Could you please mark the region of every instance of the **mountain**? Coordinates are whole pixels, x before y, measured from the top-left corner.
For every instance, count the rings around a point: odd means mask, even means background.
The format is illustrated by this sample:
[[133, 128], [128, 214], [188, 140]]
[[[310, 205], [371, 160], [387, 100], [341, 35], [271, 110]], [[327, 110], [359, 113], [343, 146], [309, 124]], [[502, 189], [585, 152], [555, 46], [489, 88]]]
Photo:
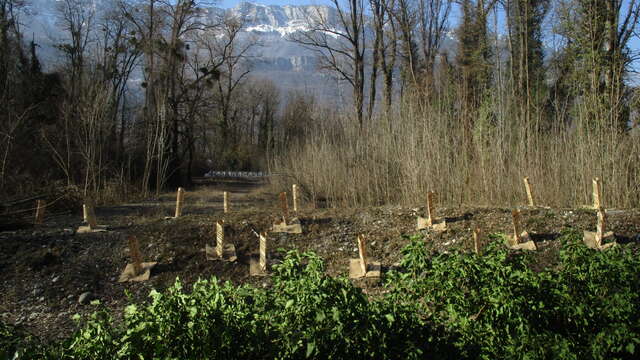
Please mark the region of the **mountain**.
[[[349, 103], [349, 91], [343, 83], [337, 81], [329, 74], [319, 71], [315, 52], [289, 40], [292, 34], [309, 29], [308, 20], [326, 19], [336, 33], [343, 30], [338, 25], [337, 10], [329, 6], [315, 5], [287, 5], [283, 6], [254, 4], [249, 2], [242, 2], [232, 8], [206, 7], [201, 9], [203, 17], [208, 17], [210, 22], [218, 22], [221, 16], [227, 15], [243, 19], [244, 25], [242, 37], [254, 37], [260, 44], [253, 53], [251, 76], [270, 79], [285, 93], [291, 91], [311, 94], [325, 101]], [[56, 68], [60, 53], [53, 45], [65, 41], [66, 32], [61, 31], [56, 8], [59, 4], [59, 0], [28, 0], [29, 5], [22, 20], [26, 40], [34, 39], [39, 46], [39, 52], [46, 70], [52, 70]], [[110, 5], [113, 0], [84, 0], [98, 13]], [[454, 49], [453, 33], [449, 33], [445, 40], [444, 49]], [[340, 40], [338, 36], [330, 34], [336, 42]], [[370, 39], [374, 36], [369, 32], [366, 37]]]
[[308, 19], [315, 20], [324, 19], [328, 19], [331, 24], [337, 24], [336, 10], [327, 6], [317, 6], [313, 5], [299, 6], [289, 5], [281, 6], [256, 4], [248, 2], [242, 2], [235, 7], [229, 10], [229, 13], [246, 21], [246, 31], [260, 33], [276, 33], [282, 36], [286, 36], [298, 31], [304, 31], [308, 29]]
[[326, 6], [307, 5], [303, 6], [289, 5], [282, 6], [257, 4], [246, 2], [242, 2], [235, 7], [227, 10], [228, 14], [244, 20], [246, 34], [255, 37], [261, 45], [259, 49], [260, 55], [253, 60], [253, 76], [271, 79], [284, 91], [292, 91], [309, 93], [323, 99], [335, 101], [337, 94], [335, 82], [329, 75], [318, 71], [317, 54], [289, 40], [291, 35], [297, 32], [308, 30], [309, 19], [316, 20], [320, 17], [328, 20], [338, 31], [336, 9]]
[[[243, 19], [245, 26], [243, 32], [244, 37], [252, 36], [261, 43], [253, 55], [252, 76], [271, 79], [284, 91], [301, 91], [322, 97], [335, 96], [335, 82], [330, 76], [317, 71], [317, 63], [315, 53], [287, 39], [294, 32], [307, 30], [307, 19], [317, 19], [319, 15], [332, 22], [336, 22], [336, 10], [327, 6], [298, 6], [294, 5], [272, 6], [243, 2], [232, 8], [226, 9], [215, 7], [202, 8], [203, 14], [215, 21], [225, 14]], [[60, 53], [54, 46], [66, 40], [67, 34], [60, 30], [56, 7], [59, 0], [29, 0], [24, 15], [21, 19], [26, 41], [34, 40], [39, 46], [39, 54], [46, 70], [53, 70], [58, 66]], [[88, 0], [89, 4], [98, 12], [112, 0]]]

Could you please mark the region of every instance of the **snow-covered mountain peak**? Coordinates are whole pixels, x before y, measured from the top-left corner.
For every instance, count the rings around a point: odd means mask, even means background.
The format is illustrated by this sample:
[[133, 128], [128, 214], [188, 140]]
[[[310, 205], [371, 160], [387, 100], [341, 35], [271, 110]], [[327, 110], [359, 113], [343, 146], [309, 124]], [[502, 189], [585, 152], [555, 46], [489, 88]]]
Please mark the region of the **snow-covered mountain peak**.
[[331, 24], [335, 24], [336, 14], [333, 8], [326, 6], [305, 5], [301, 6], [293, 5], [286, 5], [282, 6], [257, 4], [248, 2], [241, 2], [235, 7], [229, 10], [230, 15], [235, 16], [244, 20], [246, 26], [245, 31], [263, 33], [277, 33], [284, 37], [298, 31], [305, 31], [309, 29], [309, 22], [325, 20]]

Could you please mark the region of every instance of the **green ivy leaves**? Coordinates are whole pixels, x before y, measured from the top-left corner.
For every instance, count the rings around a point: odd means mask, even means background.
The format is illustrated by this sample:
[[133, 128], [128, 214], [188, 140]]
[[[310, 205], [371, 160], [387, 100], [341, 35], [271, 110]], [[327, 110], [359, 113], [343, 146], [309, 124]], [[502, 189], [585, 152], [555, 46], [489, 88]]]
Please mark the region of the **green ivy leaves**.
[[419, 235], [409, 238], [398, 270], [387, 273], [384, 294], [369, 298], [346, 278], [326, 276], [324, 262], [314, 253], [288, 252], [281, 264], [274, 266], [273, 287], [266, 289], [221, 283], [215, 278], [195, 282], [190, 293], [185, 293], [180, 280], [164, 292], [151, 291], [149, 303], [127, 305], [121, 324], [113, 321], [109, 313], [96, 303], [97, 311], [86, 320], [75, 336], [61, 343], [43, 347], [10, 335], [6, 326], [0, 327], [2, 354], [20, 354], [19, 358], [84, 359], [235, 359], [258, 358], [292, 359], [307, 358], [340, 359], [436, 358], [521, 359], [589, 359], [634, 358], [640, 341], [640, 261], [632, 247], [619, 246], [603, 252], [593, 251], [581, 244], [579, 232], [567, 232], [561, 237], [562, 247], [555, 263], [542, 270], [533, 270], [533, 255], [510, 252], [498, 241], [488, 245], [481, 256], [459, 252], [444, 254], [430, 253]]

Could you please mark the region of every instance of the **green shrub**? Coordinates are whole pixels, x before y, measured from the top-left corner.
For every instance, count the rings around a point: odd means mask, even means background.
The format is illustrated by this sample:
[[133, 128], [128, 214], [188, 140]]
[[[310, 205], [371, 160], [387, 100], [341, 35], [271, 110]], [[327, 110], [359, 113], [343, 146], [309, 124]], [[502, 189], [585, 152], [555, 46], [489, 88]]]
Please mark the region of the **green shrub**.
[[147, 304], [131, 304], [126, 308], [122, 324], [116, 325], [108, 312], [101, 309], [90, 316], [76, 334], [64, 342], [43, 347], [5, 325], [0, 325], [0, 343], [3, 357], [12, 358], [20, 348], [18, 358], [85, 359], [289, 359], [313, 358], [332, 359], [442, 359], [453, 358], [478, 359], [635, 359], [640, 341], [640, 261], [631, 246], [618, 246], [603, 252], [591, 250], [582, 245], [579, 232], [566, 232], [561, 238], [562, 245], [557, 264], [540, 271], [535, 269], [536, 253], [510, 252], [499, 242], [490, 243], [481, 256], [459, 252], [447, 254], [430, 253], [419, 235], [411, 238], [405, 248], [399, 270], [387, 273], [384, 294], [370, 298], [344, 277], [332, 278], [326, 274], [323, 261], [316, 254], [291, 251], [273, 270], [273, 286], [265, 289], [221, 283], [215, 278], [197, 281], [190, 292], [184, 292], [180, 280], [164, 293], [152, 291]]

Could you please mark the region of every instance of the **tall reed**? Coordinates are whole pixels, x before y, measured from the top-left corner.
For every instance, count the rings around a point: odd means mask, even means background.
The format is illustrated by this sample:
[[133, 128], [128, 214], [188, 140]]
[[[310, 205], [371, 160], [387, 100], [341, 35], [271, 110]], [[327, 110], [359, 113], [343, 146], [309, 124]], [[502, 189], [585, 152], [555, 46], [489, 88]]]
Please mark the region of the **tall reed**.
[[522, 178], [529, 177], [537, 204], [559, 207], [572, 207], [591, 204], [591, 178], [598, 177], [602, 180], [604, 205], [608, 207], [637, 207], [640, 203], [640, 138], [631, 131], [623, 131], [610, 124], [594, 122], [586, 106], [574, 106], [571, 122], [550, 121], [544, 127], [542, 115], [535, 115], [533, 123], [523, 125], [514, 114], [513, 105], [489, 97], [475, 113], [470, 133], [463, 130], [464, 115], [455, 108], [455, 92], [441, 94], [429, 101], [406, 97], [391, 116], [379, 116], [361, 129], [351, 118], [338, 116], [320, 121], [309, 129], [304, 141], [272, 160], [276, 171], [288, 174], [290, 181], [297, 182], [311, 199], [327, 199], [329, 206], [354, 207], [387, 204], [399, 204], [413, 206], [424, 204], [427, 190], [436, 190], [441, 205], [512, 206], [526, 203], [526, 194]]

